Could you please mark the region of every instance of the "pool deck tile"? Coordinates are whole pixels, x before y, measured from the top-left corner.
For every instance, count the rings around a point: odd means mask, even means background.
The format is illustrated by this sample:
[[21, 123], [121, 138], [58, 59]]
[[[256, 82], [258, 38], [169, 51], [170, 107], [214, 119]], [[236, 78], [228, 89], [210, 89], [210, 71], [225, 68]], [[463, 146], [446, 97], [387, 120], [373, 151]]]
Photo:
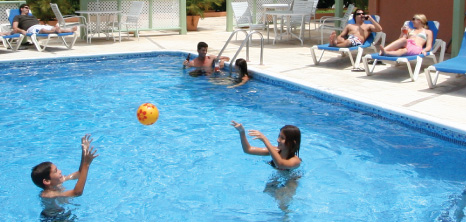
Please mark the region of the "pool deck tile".
[[[376, 66], [376, 73], [372, 76], [366, 76], [365, 72], [352, 72], [349, 59], [332, 52], [326, 52], [321, 63], [317, 67], [313, 63], [309, 48], [320, 41], [320, 33], [316, 31], [311, 31], [311, 40], [307, 37], [303, 47], [297, 39], [277, 40], [276, 44], [272, 46], [273, 32], [271, 32], [271, 42], [267, 43], [267, 31], [261, 31], [265, 38], [264, 47], [264, 65], [260, 65], [260, 45], [256, 34], [249, 51], [249, 68], [270, 74], [279, 78], [284, 78], [308, 86], [378, 105], [388, 109], [397, 110], [415, 115], [425, 119], [453, 127], [462, 131], [466, 131], [466, 116], [462, 111], [466, 106], [466, 78], [455, 74], [441, 74], [438, 81], [438, 86], [434, 89], [429, 89], [424, 72], [421, 72], [417, 82], [411, 82], [405, 64], [394, 68], [393, 63]], [[72, 50], [68, 50], [57, 43], [49, 43], [50, 47], [44, 52], [39, 52], [31, 45], [28, 50], [20, 50], [16, 52], [8, 51], [4, 48], [0, 49], [0, 60], [8, 60], [75, 56], [128, 52], [138, 52], [164, 50], [180, 50], [190, 52], [195, 52], [197, 43], [202, 40], [209, 44], [209, 53], [215, 55], [219, 53], [231, 33], [226, 31], [226, 17], [212, 17], [200, 20], [198, 31], [190, 32], [186, 35], [180, 35], [176, 32], [162, 31], [142, 32], [139, 42], [134, 36], [129, 39], [124, 38], [121, 43], [110, 40], [100, 39], [93, 39], [91, 45], [79, 39]], [[240, 33], [237, 40], [233, 39], [222, 55], [233, 57], [245, 36]], [[246, 51], [244, 47], [237, 58], [246, 58]], [[432, 60], [426, 59], [422, 70], [432, 64]], [[444, 59], [449, 58], [448, 53]]]

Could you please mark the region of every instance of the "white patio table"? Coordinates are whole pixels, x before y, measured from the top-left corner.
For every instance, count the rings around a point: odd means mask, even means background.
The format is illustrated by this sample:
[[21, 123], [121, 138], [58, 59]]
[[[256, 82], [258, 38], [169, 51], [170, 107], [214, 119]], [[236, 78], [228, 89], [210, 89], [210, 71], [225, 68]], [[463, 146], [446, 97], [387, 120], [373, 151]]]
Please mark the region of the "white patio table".
[[290, 5], [288, 4], [277, 3], [273, 3], [271, 4], [262, 4], [263, 12], [263, 24], [268, 24], [267, 16], [266, 15], [267, 9], [271, 9], [275, 10], [279, 9], [282, 10], [286, 10], [290, 8]]
[[[301, 45], [303, 45], [303, 38], [304, 22], [305, 16], [311, 15], [310, 14], [310, 13], [287, 11], [270, 11], [265, 13], [267, 14], [265, 15], [269, 15], [273, 16], [274, 29], [274, 33], [275, 37], [273, 43], [274, 44], [275, 44], [275, 40], [279, 37], [281, 40], [283, 35], [287, 35], [289, 37], [294, 37], [301, 41]], [[299, 36], [291, 32], [290, 19], [291, 16], [300, 16], [302, 17], [301, 21], [301, 25], [300, 32]], [[286, 29], [284, 33], [280, 33], [280, 35], [277, 35], [277, 18], [278, 16], [283, 17], [288, 17], [286, 20]]]
[[[102, 33], [106, 35], [107, 39], [108, 40], [110, 36], [110, 30], [112, 33], [112, 37], [115, 42], [115, 38], [113, 34], [114, 26], [116, 24], [118, 24], [117, 20], [119, 14], [123, 11], [117, 10], [83, 10], [79, 11], [75, 11], [75, 13], [83, 14], [87, 14], [88, 23], [94, 22], [91, 19], [91, 15], [96, 17], [95, 24], [95, 29], [93, 25], [89, 24], [89, 35], [92, 35], [89, 39], [90, 43], [92, 38], [92, 37], [97, 34], [99, 38], [100, 37], [100, 33]], [[121, 38], [120, 27], [118, 27], [119, 33], [119, 37], [121, 43]], [[111, 24], [112, 25], [111, 30], [109, 26], [109, 25]]]

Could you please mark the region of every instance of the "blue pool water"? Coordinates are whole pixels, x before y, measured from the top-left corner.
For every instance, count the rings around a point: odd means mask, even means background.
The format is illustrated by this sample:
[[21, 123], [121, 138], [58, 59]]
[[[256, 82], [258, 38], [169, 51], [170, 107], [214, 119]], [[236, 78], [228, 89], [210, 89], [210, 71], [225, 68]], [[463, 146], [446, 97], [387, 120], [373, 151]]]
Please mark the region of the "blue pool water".
[[[417, 130], [380, 118], [373, 114], [345, 107], [338, 103], [325, 102], [298, 89], [289, 89], [265, 83], [256, 79], [239, 88], [227, 89], [218, 78], [192, 77], [179, 67], [185, 54], [122, 59], [94, 59], [75, 62], [5, 67], [0, 70], [0, 151], [0, 200], [2, 207], [0, 217], [2, 221], [39, 221], [42, 208], [38, 188], [31, 182], [30, 173], [32, 166], [44, 161], [52, 161], [66, 174], [77, 171], [80, 159], [80, 138], [87, 133], [91, 133], [100, 156], [92, 163], [84, 193], [81, 197], [69, 199], [62, 206], [70, 219], [78, 221], [432, 221], [440, 220], [447, 221], [462, 220], [465, 198], [462, 193], [466, 186], [466, 152], [464, 147], [421, 133]], [[247, 129], [260, 129], [275, 145], [280, 126], [291, 124], [301, 127], [302, 137], [300, 156], [303, 160], [301, 167], [290, 174], [278, 172], [265, 163], [271, 158], [243, 154], [237, 131], [229, 124], [232, 119], [243, 123]], [[149, 101], [158, 107], [161, 116], [154, 126], [143, 126], [136, 120], [137, 106]], [[75, 180], [64, 184], [69, 190], [75, 186]], [[252, 145], [262, 146], [257, 140]]]

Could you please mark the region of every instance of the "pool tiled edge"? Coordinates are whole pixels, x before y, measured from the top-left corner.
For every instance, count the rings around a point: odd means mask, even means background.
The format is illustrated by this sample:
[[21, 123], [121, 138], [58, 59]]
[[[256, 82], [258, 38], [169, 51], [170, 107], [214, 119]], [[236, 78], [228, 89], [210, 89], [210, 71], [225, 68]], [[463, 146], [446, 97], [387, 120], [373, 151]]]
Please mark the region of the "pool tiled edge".
[[[250, 68], [253, 74], [255, 79], [272, 84], [292, 89], [300, 90], [325, 101], [339, 104], [365, 112], [370, 113], [379, 118], [382, 118], [402, 124], [406, 126], [420, 131], [429, 135], [435, 136], [454, 143], [462, 145], [466, 145], [466, 130], [453, 126], [447, 123], [443, 123], [439, 120], [431, 120], [427, 117], [422, 117], [420, 114], [398, 109], [381, 104], [377, 104], [372, 101], [362, 101], [358, 97], [357, 99], [341, 93], [325, 89], [319, 89], [315, 87], [308, 86], [301, 84], [296, 81], [279, 76]], [[11, 60], [0, 60], [0, 67], [23, 66], [47, 64], [80, 62], [113, 59], [117, 60], [122, 59], [137, 58], [166, 55], [167, 56], [186, 56], [188, 52], [180, 51], [166, 51], [139, 52], [108, 54], [47, 58], [37, 59]]]

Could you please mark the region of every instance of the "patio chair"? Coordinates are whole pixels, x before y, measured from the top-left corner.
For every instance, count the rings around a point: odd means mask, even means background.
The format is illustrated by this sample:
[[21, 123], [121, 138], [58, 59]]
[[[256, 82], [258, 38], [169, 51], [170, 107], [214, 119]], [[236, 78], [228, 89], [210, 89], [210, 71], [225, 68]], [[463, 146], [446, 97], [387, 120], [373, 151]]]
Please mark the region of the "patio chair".
[[[294, 1], [292, 7], [292, 11], [295, 12], [302, 13], [300, 12], [309, 13], [309, 15], [304, 17], [304, 21], [301, 16], [290, 16], [290, 24], [291, 28], [295, 28], [300, 27], [300, 38], [303, 38], [303, 32], [306, 28], [306, 24], [310, 25], [309, 26], [309, 36], [311, 36], [310, 24], [312, 12], [314, 7], [314, 0], [305, 1], [301, 0], [297, 1]], [[287, 25], [287, 22], [282, 23]]]
[[[339, 17], [325, 16], [321, 17], [319, 22], [320, 24], [319, 28], [321, 33], [321, 44], [324, 44], [323, 35], [324, 29], [327, 29], [337, 31], [342, 31], [345, 27], [350, 17], [355, 6], [351, 3], [347, 8], [347, 9], [343, 17]], [[339, 26], [332, 25], [328, 25], [328, 23], [332, 23], [334, 24], [336, 22], [340, 22]]]
[[[58, 23], [61, 28], [68, 28], [77, 26], [80, 27], [84, 28], [84, 32], [86, 37], [86, 42], [89, 43], [89, 39], [88, 24], [85, 17], [84, 16], [72, 15], [65, 15], [63, 16], [60, 11], [57, 4], [53, 3], [50, 3], [51, 8], [56, 18]], [[78, 18], [83, 22], [72, 23], [68, 23], [67, 25], [66, 21], [67, 19], [71, 19], [74, 18]]]
[[130, 32], [127, 26], [135, 26], [136, 28], [134, 34], [137, 38], [139, 42], [139, 19], [142, 12], [144, 6], [144, 2], [142, 1], [132, 1], [130, 7], [129, 12], [125, 14], [122, 14], [122, 19], [123, 21], [117, 24], [119, 35], [119, 40], [121, 43], [121, 27], [125, 25], [125, 32], [127, 33], [127, 37], [129, 40]]
[[[75, 32], [70, 32], [69, 33], [65, 33], [43, 34], [31, 34], [29, 33], [25, 36], [29, 37], [34, 44], [37, 50], [41, 52], [45, 50], [46, 49], [51, 38], [56, 38], [60, 39], [63, 44], [64, 44], [66, 48], [71, 49], [74, 45], [78, 36], [77, 36]], [[20, 11], [13, 9], [15, 10], [10, 10], [9, 19], [11, 26], [13, 26], [13, 20], [16, 15], [20, 15]], [[66, 41], [64, 37], [71, 36], [72, 40], [69, 42]], [[46, 38], [42, 41], [43, 45], [42, 47], [38, 39], [40, 39], [41, 38]]]
[[[319, 0], [312, 0], [314, 1], [313, 5], [313, 9], [312, 9], [310, 17], [310, 21], [314, 21], [314, 26], [315, 24], [314, 30], [316, 30], [317, 29], [316, 14], [317, 7]], [[315, 19], [312, 19], [313, 18]]]
[[[408, 70], [410, 75], [411, 81], [416, 81], [418, 77], [423, 60], [424, 56], [425, 57], [431, 58], [437, 64], [437, 60], [435, 54], [440, 47], [441, 51], [439, 57], [439, 62], [442, 62], [444, 57], [446, 47], [446, 43], [441, 39], [437, 39], [437, 35], [439, 26], [439, 21], [428, 21], [428, 25], [429, 29], [433, 32], [433, 45], [431, 51], [427, 52], [427, 55], [425, 56], [423, 54], [407, 56], [402, 56], [398, 57], [394, 56], [382, 56], [377, 53], [367, 55], [363, 58], [363, 62], [365, 70], [367, 76], [373, 75], [374, 69], [376, 64], [378, 60], [394, 61], [397, 65], [400, 63], [406, 63]], [[416, 60], [416, 65], [413, 73], [410, 62], [409, 61]], [[374, 59], [373, 63], [371, 67], [369, 67], [368, 62], [369, 59]], [[411, 21], [404, 22], [412, 28], [414, 27]]]
[[233, 13], [236, 24], [236, 28], [239, 29], [249, 29], [249, 33], [253, 31], [254, 30], [262, 30], [266, 28], [267, 30], [267, 39], [269, 39], [269, 29], [268, 25], [264, 24], [257, 23], [257, 24], [253, 23], [252, 16], [250, 8], [248, 4], [248, 2], [231, 2]]
[[[429, 66], [425, 71], [426, 73], [426, 77], [428, 84], [431, 89], [435, 88], [438, 78], [440, 72], [453, 73], [462, 74], [466, 74], [466, 65], [465, 67], [466, 61], [466, 33], [465, 31], [463, 38], [460, 50], [457, 56], [448, 60]], [[431, 72], [435, 72], [435, 76], [432, 80]]]
[[[373, 31], [366, 40], [363, 45], [359, 46], [349, 47], [344, 48], [334, 47], [329, 46], [329, 44], [315, 45], [310, 48], [313, 61], [315, 65], [319, 64], [322, 58], [325, 51], [333, 51], [340, 52], [343, 54], [347, 54], [350, 59], [353, 69], [359, 71], [359, 68], [363, 52], [365, 48], [370, 48], [377, 52], [376, 45], [381, 39], [381, 45], [384, 46], [385, 42], [385, 38], [386, 34], [382, 32], [373, 33]], [[315, 50], [323, 50], [318, 60], [316, 57], [316, 53]], [[375, 21], [379, 22], [381, 18], [377, 15], [372, 15]], [[356, 60], [353, 60], [353, 56], [352, 56], [351, 52], [357, 50]], [[355, 23], [351, 15], [348, 21], [348, 24], [353, 24]], [[370, 24], [371, 22], [367, 20], [363, 23]]]

